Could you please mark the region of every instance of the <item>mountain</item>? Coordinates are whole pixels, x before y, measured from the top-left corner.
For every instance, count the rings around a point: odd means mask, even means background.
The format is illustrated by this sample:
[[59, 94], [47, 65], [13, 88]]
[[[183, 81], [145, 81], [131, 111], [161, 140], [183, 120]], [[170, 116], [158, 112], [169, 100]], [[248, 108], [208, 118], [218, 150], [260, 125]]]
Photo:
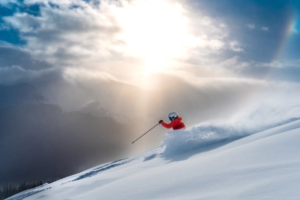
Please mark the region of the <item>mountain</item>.
[[300, 119], [292, 122], [253, 134], [243, 131], [222, 127], [205, 127], [201, 126], [186, 130], [168, 133], [164, 138], [161, 146], [136, 156], [101, 165], [55, 182], [22, 192], [8, 199], [13, 200], [20, 200], [26, 197], [26, 200], [41, 200], [74, 199], [91, 200], [102, 199], [117, 200], [140, 199], [146, 200], [179, 199], [233, 200], [282, 199], [288, 200], [299, 199], [300, 191], [300, 161], [299, 157], [300, 147]]
[[44, 103], [22, 103], [0, 108], [0, 125], [1, 129], [0, 134], [0, 186], [7, 183], [19, 185], [24, 180], [30, 183], [34, 183], [38, 180], [45, 182], [53, 180], [57, 180], [89, 168], [99, 164], [124, 157], [126, 150], [130, 146], [131, 138], [127, 136], [133, 131], [130, 126], [116, 122], [113, 118], [106, 116], [98, 117], [85, 113], [79, 111], [65, 112], [57, 105]]
[[39, 89], [32, 85], [24, 83], [25, 84], [11, 85], [0, 85], [0, 108], [16, 104], [25, 103], [43, 103], [47, 101], [47, 97], [46, 99], [41, 93]]

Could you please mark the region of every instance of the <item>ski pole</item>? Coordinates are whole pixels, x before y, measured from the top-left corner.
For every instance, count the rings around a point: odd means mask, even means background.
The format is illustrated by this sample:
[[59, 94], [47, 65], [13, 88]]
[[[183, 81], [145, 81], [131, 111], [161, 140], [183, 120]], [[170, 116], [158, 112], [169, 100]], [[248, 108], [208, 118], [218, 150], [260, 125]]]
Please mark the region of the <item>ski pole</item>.
[[132, 142], [132, 144], [138, 140], [150, 131], [154, 128], [160, 124], [159, 122], [158, 124], [157, 124], [150, 129], [138, 138]]

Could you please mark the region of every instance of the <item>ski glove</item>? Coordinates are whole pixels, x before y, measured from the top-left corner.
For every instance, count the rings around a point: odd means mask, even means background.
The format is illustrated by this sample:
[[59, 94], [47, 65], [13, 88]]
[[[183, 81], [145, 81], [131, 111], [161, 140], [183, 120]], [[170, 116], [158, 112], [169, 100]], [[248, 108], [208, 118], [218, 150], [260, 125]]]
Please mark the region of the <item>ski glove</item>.
[[160, 124], [164, 121], [162, 120], [160, 120], [159, 123]]

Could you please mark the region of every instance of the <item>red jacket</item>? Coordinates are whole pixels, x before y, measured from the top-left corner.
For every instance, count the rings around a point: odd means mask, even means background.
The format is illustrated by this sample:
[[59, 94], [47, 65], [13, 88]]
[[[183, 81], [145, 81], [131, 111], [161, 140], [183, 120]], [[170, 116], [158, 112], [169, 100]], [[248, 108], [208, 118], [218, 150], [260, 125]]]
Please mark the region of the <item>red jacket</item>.
[[185, 129], [186, 127], [184, 123], [182, 122], [182, 118], [180, 117], [178, 117], [172, 121], [168, 124], [164, 122], [161, 122], [161, 125], [166, 128], [169, 129], [169, 128], [173, 128], [173, 130]]

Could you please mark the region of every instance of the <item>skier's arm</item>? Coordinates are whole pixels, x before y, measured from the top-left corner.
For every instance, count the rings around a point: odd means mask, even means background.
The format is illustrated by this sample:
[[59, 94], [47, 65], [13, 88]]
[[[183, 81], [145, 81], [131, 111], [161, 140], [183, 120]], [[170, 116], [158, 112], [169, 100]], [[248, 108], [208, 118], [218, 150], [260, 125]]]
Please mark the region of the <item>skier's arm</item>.
[[162, 121], [160, 124], [164, 127], [168, 129], [173, 128], [173, 123], [172, 122], [168, 124]]

